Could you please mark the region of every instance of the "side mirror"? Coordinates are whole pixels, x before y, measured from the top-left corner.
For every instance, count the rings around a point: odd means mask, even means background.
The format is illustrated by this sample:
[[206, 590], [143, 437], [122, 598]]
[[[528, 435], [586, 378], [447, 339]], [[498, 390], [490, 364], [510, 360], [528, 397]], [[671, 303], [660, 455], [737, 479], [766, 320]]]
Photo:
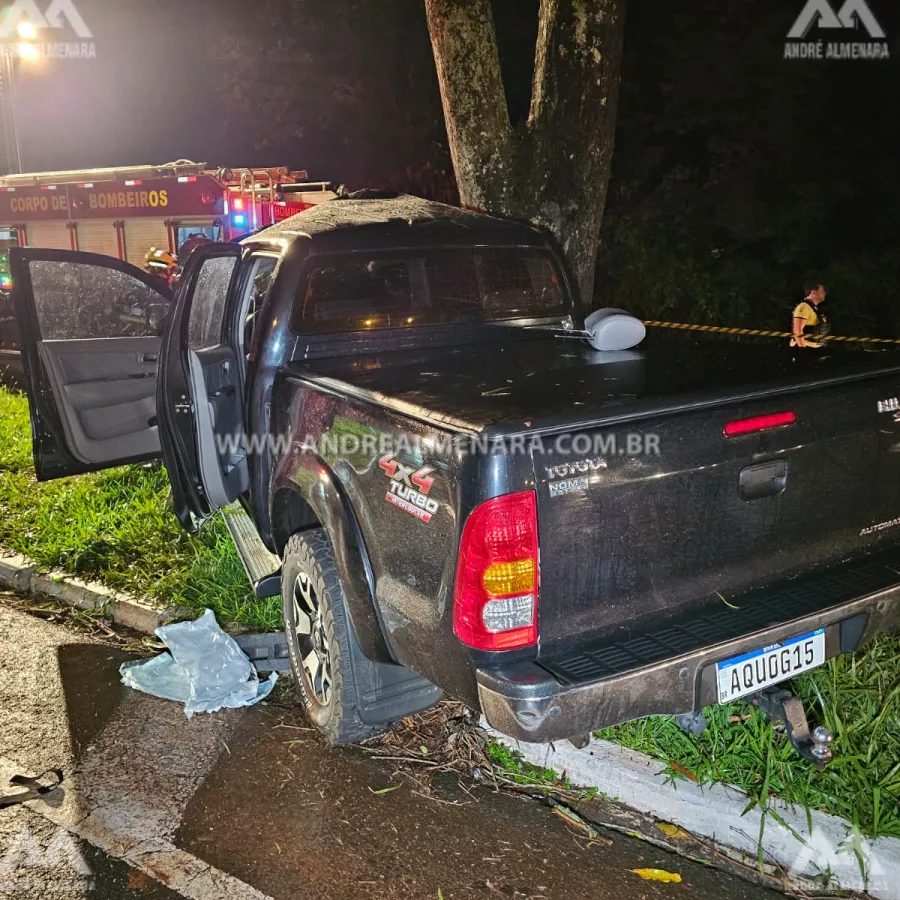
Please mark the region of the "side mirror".
[[623, 310], [608, 308], [594, 311], [585, 319], [585, 326], [590, 344], [595, 350], [609, 352], [628, 350], [642, 342], [646, 334], [646, 329], [642, 321]]

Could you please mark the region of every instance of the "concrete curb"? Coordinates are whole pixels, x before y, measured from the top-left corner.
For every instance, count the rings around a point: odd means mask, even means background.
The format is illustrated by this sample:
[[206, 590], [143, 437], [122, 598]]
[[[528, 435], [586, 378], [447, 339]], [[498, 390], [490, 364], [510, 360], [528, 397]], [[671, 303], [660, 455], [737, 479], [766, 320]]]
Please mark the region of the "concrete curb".
[[38, 574], [36, 563], [19, 554], [0, 555], [0, 586], [26, 593], [41, 593], [82, 610], [104, 610], [115, 623], [146, 634], [153, 634], [156, 628], [178, 617], [181, 611], [174, 608], [159, 608], [143, 601], [94, 582], [89, 582], [57, 572]]
[[[558, 746], [519, 743], [488, 728], [489, 734], [501, 744], [521, 752], [528, 763], [564, 774], [573, 785], [597, 788], [602, 794], [662, 821], [675, 823], [698, 837], [707, 838], [753, 866], [757, 864], [762, 813], [757, 807], [745, 813], [748, 797], [737, 788], [719, 784], [703, 786], [682, 779], [673, 783], [665, 773], [665, 765], [643, 754], [603, 741], [594, 740], [587, 749], [578, 750], [565, 741]], [[775, 862], [799, 888], [823, 893], [823, 883], [811, 880], [829, 871], [833, 873], [826, 890], [866, 891], [879, 900], [900, 900], [900, 839], [883, 837], [872, 841], [862, 838], [854, 842], [852, 823], [842, 818], [811, 810], [809, 829], [806, 810], [789, 806], [783, 801], [771, 800], [770, 807], [788, 827], [783, 826], [767, 814], [761, 842], [765, 862]], [[865, 861], [865, 877], [853, 849], [857, 848]]]
[[[54, 572], [40, 575], [34, 562], [19, 554], [0, 555], [0, 586], [24, 593], [44, 594], [66, 604], [85, 611], [102, 611], [115, 623], [141, 633], [153, 635], [157, 628], [191, 612], [177, 608], [160, 608], [126, 594], [115, 591], [101, 584]], [[259, 672], [290, 672], [290, 662], [283, 632], [271, 634], [241, 634], [232, 635]]]

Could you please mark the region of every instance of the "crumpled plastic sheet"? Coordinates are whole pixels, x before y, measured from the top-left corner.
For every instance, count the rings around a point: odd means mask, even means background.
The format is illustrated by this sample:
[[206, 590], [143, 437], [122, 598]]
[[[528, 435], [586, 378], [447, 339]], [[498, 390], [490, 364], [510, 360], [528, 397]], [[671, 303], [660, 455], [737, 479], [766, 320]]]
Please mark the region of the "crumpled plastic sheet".
[[255, 668], [236, 642], [220, 628], [211, 609], [207, 609], [197, 620], [159, 627], [155, 633], [169, 650], [148, 660], [123, 663], [120, 669], [122, 681], [126, 686], [157, 697], [184, 703], [186, 716], [190, 719], [195, 712], [214, 712], [223, 708], [235, 708], [253, 705], [268, 696], [278, 678], [273, 671], [268, 679], [261, 681]]

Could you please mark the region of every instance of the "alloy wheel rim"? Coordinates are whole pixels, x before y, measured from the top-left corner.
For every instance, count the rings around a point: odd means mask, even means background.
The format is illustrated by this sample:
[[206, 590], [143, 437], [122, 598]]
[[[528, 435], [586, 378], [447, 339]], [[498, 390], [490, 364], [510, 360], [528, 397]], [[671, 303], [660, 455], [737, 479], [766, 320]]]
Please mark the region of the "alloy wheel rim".
[[307, 573], [299, 573], [295, 581], [293, 595], [294, 627], [300, 653], [300, 661], [304, 674], [317, 702], [326, 707], [330, 702], [332, 694], [332, 676], [329, 644], [326, 633], [319, 599]]

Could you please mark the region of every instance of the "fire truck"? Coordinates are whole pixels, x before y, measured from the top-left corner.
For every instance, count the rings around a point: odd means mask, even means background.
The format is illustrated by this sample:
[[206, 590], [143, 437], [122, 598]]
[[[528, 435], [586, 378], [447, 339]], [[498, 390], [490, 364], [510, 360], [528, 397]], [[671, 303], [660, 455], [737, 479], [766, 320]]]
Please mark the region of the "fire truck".
[[201, 236], [214, 241], [230, 241], [338, 196], [328, 182], [309, 182], [306, 171], [283, 168], [209, 168], [207, 164], [181, 160], [164, 164], [0, 176], [0, 380], [19, 369], [18, 336], [10, 295], [12, 286], [8, 260], [9, 248], [17, 246], [87, 251], [113, 256], [143, 268], [150, 249], [167, 250], [176, 257], [187, 241]]
[[291, 171], [286, 168], [208, 168], [206, 164], [182, 160], [166, 164], [0, 176], [0, 290], [9, 289], [9, 269], [4, 267], [10, 246], [21, 246], [79, 250], [106, 254], [142, 267], [149, 249], [167, 249], [175, 256], [188, 239], [201, 235], [215, 241], [229, 241], [337, 196], [328, 182], [309, 182], [306, 171]]

